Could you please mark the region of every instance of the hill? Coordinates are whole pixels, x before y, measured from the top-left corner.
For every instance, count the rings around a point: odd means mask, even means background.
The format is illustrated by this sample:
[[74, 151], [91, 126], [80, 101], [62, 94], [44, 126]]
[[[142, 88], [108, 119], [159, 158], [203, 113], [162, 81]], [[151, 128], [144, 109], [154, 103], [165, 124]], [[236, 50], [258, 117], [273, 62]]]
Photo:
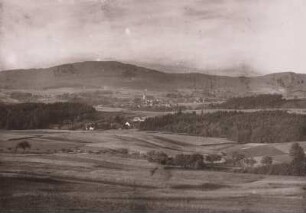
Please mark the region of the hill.
[[171, 90], [186, 89], [193, 90], [205, 96], [226, 97], [241, 96], [253, 94], [271, 94], [275, 93], [284, 95], [286, 97], [291, 97], [304, 98], [306, 95], [306, 75], [293, 73], [278, 73], [255, 77], [234, 77], [210, 75], [195, 73], [166, 73], [138, 66], [112, 61], [105, 61], [101, 62], [95, 61], [89, 61], [85, 62], [81, 62], [61, 65], [48, 68], [20, 70], [12, 70], [0, 72], [0, 89], [37, 89], [68, 88], [101, 88], [105, 87], [114, 88], [124, 88], [140, 90], [144, 89], [161, 91]]

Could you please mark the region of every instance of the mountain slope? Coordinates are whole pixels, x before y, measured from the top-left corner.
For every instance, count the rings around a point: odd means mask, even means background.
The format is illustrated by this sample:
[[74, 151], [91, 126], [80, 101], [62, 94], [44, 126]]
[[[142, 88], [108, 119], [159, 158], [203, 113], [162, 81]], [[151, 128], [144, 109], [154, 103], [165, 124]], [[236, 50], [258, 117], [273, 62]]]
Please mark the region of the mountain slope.
[[43, 69], [13, 70], [0, 72], [0, 89], [43, 89], [69, 87], [76, 88], [100, 88], [106, 86], [112, 88], [126, 88], [142, 90], [146, 89], [155, 90], [165, 90], [188, 89], [194, 90], [203, 94], [212, 95], [219, 97], [229, 97], [238, 95], [242, 95], [264, 93], [278, 93], [291, 96], [297, 95], [300, 96], [306, 96], [306, 75], [293, 73], [278, 73], [255, 77], [234, 77], [218, 76], [195, 73], [166, 73], [133, 65], [112, 61], [97, 62], [91, 61], [67, 64]]

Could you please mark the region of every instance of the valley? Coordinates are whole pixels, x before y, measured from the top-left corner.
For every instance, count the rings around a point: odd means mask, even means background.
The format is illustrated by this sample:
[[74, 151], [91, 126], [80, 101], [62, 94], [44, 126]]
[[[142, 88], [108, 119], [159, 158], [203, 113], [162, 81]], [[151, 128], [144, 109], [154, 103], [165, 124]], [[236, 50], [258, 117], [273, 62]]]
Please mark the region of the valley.
[[[194, 73], [168, 73], [128, 64], [113, 61], [99, 62], [87, 61], [40, 69], [0, 71], [0, 105], [1, 109], [0, 152], [0, 209], [18, 212], [25, 210], [43, 212], [50, 210], [68, 212], [82, 211], [87, 212], [149, 212], [179, 211], [187, 212], [233, 212], [292, 213], [306, 211], [306, 183], [305, 176], [297, 176], [293, 173], [285, 173], [287, 167], [291, 169], [292, 156], [289, 152], [297, 142], [302, 149], [306, 150], [306, 143], [304, 139], [304, 118], [306, 113], [305, 90], [306, 75], [293, 73], [278, 73], [261, 76], [239, 77], [218, 76]], [[191, 159], [199, 156], [203, 164], [179, 164], [179, 157]], [[150, 155], [158, 159], [151, 160]], [[219, 160], [210, 160], [215, 156]], [[268, 163], [262, 160], [268, 157]]]

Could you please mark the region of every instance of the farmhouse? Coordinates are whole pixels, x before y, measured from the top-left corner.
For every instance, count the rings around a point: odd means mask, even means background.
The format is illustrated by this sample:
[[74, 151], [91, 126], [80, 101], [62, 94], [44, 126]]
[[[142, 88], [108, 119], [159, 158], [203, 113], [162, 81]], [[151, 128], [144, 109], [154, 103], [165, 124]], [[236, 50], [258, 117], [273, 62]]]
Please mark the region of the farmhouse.
[[95, 124], [91, 123], [87, 123], [86, 125], [85, 123], [85, 130], [90, 131], [91, 131], [95, 130]]
[[128, 122], [127, 122], [124, 124], [125, 128], [130, 128], [131, 126], [132, 125]]

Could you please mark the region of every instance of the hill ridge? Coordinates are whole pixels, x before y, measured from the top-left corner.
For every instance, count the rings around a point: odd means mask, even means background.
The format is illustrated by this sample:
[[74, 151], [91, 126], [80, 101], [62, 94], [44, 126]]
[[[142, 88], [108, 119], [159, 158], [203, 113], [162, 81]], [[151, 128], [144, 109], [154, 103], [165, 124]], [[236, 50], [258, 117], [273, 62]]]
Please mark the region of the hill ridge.
[[306, 97], [306, 74], [302, 74], [290, 72], [274, 73], [258, 76], [247, 77], [241, 76], [237, 77], [233, 76], [223, 76], [200, 73], [168, 73], [131, 64], [115, 61], [85, 61], [79, 62], [63, 64], [46, 68], [8, 70], [0, 72], [0, 89], [43, 89], [69, 87], [86, 87], [99, 88], [105, 86], [112, 88], [127, 88], [141, 90], [149, 89], [152, 90], [164, 90], [164, 91], [185, 89], [200, 92], [203, 96], [208, 95], [219, 97], [229, 97], [263, 93], [268, 94], [276, 93], [288, 96], [297, 96]]

